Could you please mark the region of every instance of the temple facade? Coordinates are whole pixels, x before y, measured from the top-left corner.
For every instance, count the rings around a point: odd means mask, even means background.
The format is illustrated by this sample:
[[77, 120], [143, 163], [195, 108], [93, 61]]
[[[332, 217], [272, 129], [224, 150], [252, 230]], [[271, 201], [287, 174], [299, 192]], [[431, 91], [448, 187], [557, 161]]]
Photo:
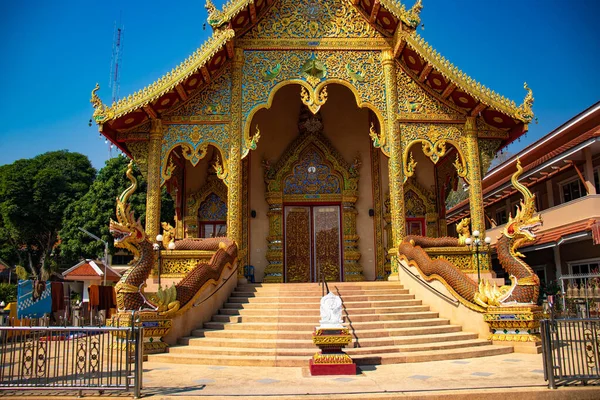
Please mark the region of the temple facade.
[[[95, 119], [101, 133], [137, 163], [148, 181], [145, 231], [151, 239], [161, 233], [161, 222], [172, 239], [226, 236], [238, 243], [240, 265], [253, 265], [256, 282], [293, 282], [383, 280], [398, 274], [395, 253], [406, 234], [437, 237], [447, 236], [445, 201], [461, 177], [469, 186], [469, 210], [472, 231], [485, 232], [481, 179], [497, 151], [523, 134], [532, 118], [533, 97], [527, 85], [524, 103], [519, 106], [473, 80], [432, 49], [418, 33], [420, 0], [409, 8], [394, 0], [233, 0], [219, 10], [208, 0], [206, 5], [213, 34], [204, 45], [159, 80], [109, 106], [101, 102], [97, 87], [91, 92]], [[201, 254], [166, 254], [160, 273], [174, 279], [183, 275], [202, 258]], [[160, 221], [160, 191], [165, 185], [177, 205], [174, 221]], [[472, 254], [451, 252], [463, 272], [472, 272]]]

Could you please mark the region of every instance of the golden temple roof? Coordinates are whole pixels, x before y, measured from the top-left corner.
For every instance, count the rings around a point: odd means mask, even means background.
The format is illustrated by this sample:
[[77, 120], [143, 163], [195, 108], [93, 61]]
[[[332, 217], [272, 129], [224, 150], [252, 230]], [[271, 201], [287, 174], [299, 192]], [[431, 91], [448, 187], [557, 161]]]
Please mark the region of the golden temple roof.
[[404, 36], [408, 45], [445, 77], [451, 81], [459, 88], [468, 93], [479, 101], [498, 111], [505, 113], [516, 119], [525, 123], [529, 123], [533, 117], [533, 112], [531, 108], [533, 104], [533, 96], [531, 90], [525, 82], [524, 87], [527, 91], [523, 104], [517, 106], [515, 102], [500, 95], [475, 80], [455, 66], [448, 60], [440, 54], [419, 35], [415, 31]]
[[[213, 35], [198, 49], [178, 66], [150, 85], [108, 106], [102, 103], [97, 95], [98, 85], [92, 92], [91, 102], [95, 110], [92, 118], [99, 124], [109, 122], [141, 108], [158, 99], [204, 67], [210, 62], [211, 58], [236, 36], [236, 31], [228, 23], [247, 7], [253, 6], [256, 0], [229, 0], [219, 12], [211, 0], [207, 0], [206, 7], [209, 13], [208, 20], [214, 30]], [[498, 94], [479, 83], [457, 68], [434, 49], [420, 36], [415, 32], [420, 22], [419, 14], [422, 8], [421, 0], [417, 0], [413, 7], [409, 10], [397, 0], [380, 0], [379, 4], [401, 22], [396, 29], [402, 29], [402, 24], [408, 28], [399, 35], [414, 52], [435, 70], [458, 88], [486, 106], [525, 124], [529, 123], [533, 117], [532, 109], [533, 99], [531, 90], [525, 85], [527, 92], [523, 104], [518, 106], [512, 101]], [[359, 0], [340, 0], [351, 2], [356, 8], [360, 4]]]

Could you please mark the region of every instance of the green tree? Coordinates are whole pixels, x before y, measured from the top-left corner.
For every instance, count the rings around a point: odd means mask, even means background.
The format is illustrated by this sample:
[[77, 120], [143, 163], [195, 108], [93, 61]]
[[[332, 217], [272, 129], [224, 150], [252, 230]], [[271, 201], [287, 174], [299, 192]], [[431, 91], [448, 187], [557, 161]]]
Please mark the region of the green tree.
[[[109, 219], [116, 220], [115, 210], [117, 197], [129, 186], [130, 182], [125, 175], [129, 161], [125, 156], [118, 156], [107, 161], [105, 166], [100, 170], [96, 179], [86, 194], [77, 201], [71, 204], [65, 211], [63, 228], [60, 232], [61, 243], [60, 250], [62, 261], [72, 264], [82, 258], [88, 257], [102, 257], [104, 249], [103, 244], [91, 238], [77, 228], [81, 227], [98, 236], [109, 243], [109, 253], [114, 253], [113, 239], [109, 231]], [[134, 167], [134, 175], [138, 181], [138, 187], [129, 200], [134, 211], [135, 219], [140, 218], [143, 224], [145, 220], [146, 196], [147, 183], [137, 167]], [[174, 202], [163, 188], [161, 203], [161, 221], [173, 222], [174, 214]]]
[[45, 153], [30, 159], [22, 159], [0, 168], [0, 253], [3, 259], [12, 264], [26, 265], [34, 278], [45, 280], [55, 265], [55, 261], [51, 255], [56, 244], [58, 233], [61, 228], [64, 210], [72, 203], [85, 194], [92, 183], [96, 173], [86, 155], [63, 150]]

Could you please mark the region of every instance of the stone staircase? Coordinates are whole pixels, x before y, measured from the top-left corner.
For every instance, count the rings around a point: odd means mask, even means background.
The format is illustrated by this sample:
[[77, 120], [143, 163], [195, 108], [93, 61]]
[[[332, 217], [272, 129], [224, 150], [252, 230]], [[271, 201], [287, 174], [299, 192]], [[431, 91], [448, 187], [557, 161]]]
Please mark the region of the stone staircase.
[[[301, 367], [308, 365], [308, 361], [319, 349], [312, 343], [311, 332], [319, 325], [322, 290], [318, 284], [240, 284], [216, 316], [201, 329], [193, 330], [192, 336], [181, 338], [178, 346], [171, 347], [168, 353], [148, 356], [151, 361], [161, 362], [216, 365]], [[329, 283], [329, 290], [341, 296], [344, 306], [344, 321], [354, 338], [352, 344], [345, 349], [358, 365], [403, 363], [480, 357], [511, 353], [513, 347], [492, 345], [489, 341], [478, 338], [477, 334], [462, 331], [461, 326], [450, 324], [449, 320], [440, 318], [398, 282], [347, 282], [343, 283]]]

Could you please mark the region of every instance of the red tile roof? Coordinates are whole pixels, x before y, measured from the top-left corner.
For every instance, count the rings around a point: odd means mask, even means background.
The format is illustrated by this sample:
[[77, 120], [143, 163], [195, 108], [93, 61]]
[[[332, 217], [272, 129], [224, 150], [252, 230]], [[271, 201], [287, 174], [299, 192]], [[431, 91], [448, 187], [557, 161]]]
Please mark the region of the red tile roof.
[[578, 233], [591, 232], [593, 227], [598, 225], [600, 221], [594, 218], [591, 218], [567, 225], [553, 228], [538, 234], [536, 240], [526, 247], [542, 245], [549, 243], [556, 243], [562, 238]]
[[[62, 274], [67, 279], [75, 280], [79, 279], [86, 278], [90, 279], [90, 277], [101, 279], [102, 277], [90, 263], [94, 262], [101, 271], [104, 271], [104, 265], [101, 261], [85, 260], [76, 265]], [[106, 276], [107, 280], [112, 281], [117, 281], [120, 279], [120, 275], [113, 270], [109, 266], [106, 270]]]

